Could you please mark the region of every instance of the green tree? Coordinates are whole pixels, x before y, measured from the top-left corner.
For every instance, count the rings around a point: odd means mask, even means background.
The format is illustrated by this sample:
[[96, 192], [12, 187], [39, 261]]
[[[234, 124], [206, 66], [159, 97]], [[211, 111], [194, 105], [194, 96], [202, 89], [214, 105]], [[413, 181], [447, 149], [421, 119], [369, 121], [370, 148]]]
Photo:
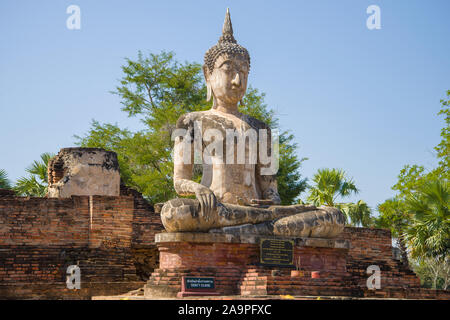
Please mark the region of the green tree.
[[[101, 147], [118, 153], [122, 181], [127, 185], [135, 188], [141, 192], [153, 203], [166, 201], [177, 196], [173, 187], [173, 163], [172, 154], [173, 144], [171, 136], [178, 118], [184, 113], [210, 109], [212, 104], [206, 101], [206, 87], [203, 80], [201, 64], [195, 63], [179, 63], [172, 52], [164, 52], [145, 56], [140, 51], [136, 61], [127, 58], [122, 68], [123, 76], [120, 80], [120, 84], [113, 93], [121, 97], [122, 109], [128, 116], [140, 118], [144, 125], [144, 129], [137, 132], [122, 129], [116, 124], [104, 124], [94, 121], [88, 133], [84, 137], [75, 136], [78, 145], [86, 147]], [[280, 135], [280, 169], [278, 173], [280, 196], [285, 204], [293, 202], [306, 187], [306, 180], [302, 179], [298, 170], [305, 159], [298, 159], [292, 135], [283, 131]], [[264, 102], [264, 94], [250, 86], [239, 110], [265, 122], [273, 128], [278, 128], [278, 122], [273, 112]]]
[[295, 203], [299, 195], [307, 189], [307, 179], [301, 177], [299, 170], [303, 161], [307, 160], [307, 158], [298, 159], [296, 154], [297, 144], [293, 143], [294, 136], [285, 131], [284, 133], [280, 135], [279, 143], [280, 147], [279, 154], [280, 152], [279, 169], [277, 175], [278, 190], [281, 198], [281, 205], [287, 205]]
[[[447, 90], [447, 99], [441, 99], [442, 108], [437, 115], [445, 115], [445, 123], [444, 127], [441, 131], [441, 142], [435, 147], [436, 153], [439, 163], [437, 167], [431, 170], [426, 170], [425, 166], [415, 165], [406, 165], [399, 173], [397, 183], [391, 188], [397, 192], [395, 199], [389, 199], [378, 206], [379, 215], [376, 220], [376, 226], [391, 229], [393, 236], [399, 240], [399, 246], [402, 251], [406, 251], [403, 239], [406, 234], [408, 228], [409, 240], [408, 247], [410, 251], [418, 252], [425, 254], [424, 248], [425, 236], [431, 236], [431, 232], [426, 232], [426, 227], [436, 226], [437, 221], [441, 221], [442, 216], [435, 214], [416, 214], [419, 210], [421, 205], [423, 210], [429, 210], [433, 207], [437, 208], [440, 202], [442, 208], [443, 203], [436, 198], [436, 192], [444, 196], [446, 185], [448, 185], [449, 175], [450, 135], [450, 113], [449, 109], [450, 101], [450, 90]], [[431, 243], [436, 240], [439, 236], [429, 239], [428, 242]], [[411, 232], [419, 232], [423, 232], [414, 236]], [[434, 189], [434, 196], [430, 195]], [[431, 206], [429, 209], [423, 206]], [[413, 247], [417, 244], [417, 248]], [[439, 187], [439, 180], [441, 184]]]
[[355, 203], [339, 203], [335, 205], [346, 215], [348, 221], [350, 221], [352, 225], [357, 226], [369, 227], [373, 225], [372, 211], [368, 204], [362, 200], [359, 200]]
[[0, 169], [0, 188], [6, 189], [10, 189], [11, 187], [11, 185], [6, 172], [4, 169]]
[[405, 165], [401, 170], [397, 178], [398, 180], [396, 184], [391, 189], [398, 191], [398, 198], [403, 200], [412, 193], [416, 192], [427, 180], [426, 171], [423, 166], [415, 165]]
[[389, 199], [378, 206], [379, 215], [374, 222], [377, 227], [389, 228], [398, 242], [399, 247], [402, 252], [403, 260], [410, 263], [416, 273], [421, 277], [422, 285], [426, 287], [441, 288], [448, 288], [449, 276], [449, 241], [450, 237], [449, 230], [450, 219], [448, 213], [448, 207], [449, 201], [448, 197], [450, 140], [450, 90], [448, 90], [446, 99], [441, 100], [442, 107], [438, 115], [445, 115], [445, 124], [441, 132], [441, 141], [435, 148], [436, 156], [439, 161], [438, 166], [430, 171], [423, 166], [417, 165], [406, 165], [399, 173], [397, 183], [391, 188], [398, 192], [393, 199]]
[[448, 290], [450, 282], [450, 256], [444, 258], [426, 257], [422, 257], [415, 259], [411, 257], [411, 265], [414, 271], [419, 277], [421, 282], [421, 286], [427, 288], [439, 289]]
[[450, 212], [449, 208], [450, 202], [450, 190], [448, 182], [443, 180], [433, 180], [425, 183], [418, 192], [408, 196], [405, 202], [407, 211], [411, 214], [412, 218], [411, 223], [406, 227], [405, 234], [405, 239], [409, 245], [412, 257], [414, 258], [427, 256], [437, 258], [444, 258], [450, 254]]
[[450, 90], [447, 90], [447, 95], [446, 99], [440, 100], [441, 104], [441, 109], [437, 115], [445, 115], [445, 126], [441, 130], [441, 142], [434, 148], [437, 153], [437, 157], [439, 160], [439, 164], [437, 168], [433, 172], [434, 175], [442, 179], [449, 180], [450, 176], [449, 166], [450, 162]]
[[364, 201], [360, 200], [356, 203], [341, 203], [337, 202], [338, 197], [343, 198], [359, 192], [353, 180], [346, 177], [346, 173], [341, 169], [319, 169], [312, 179], [313, 185], [310, 186], [307, 200], [317, 206], [325, 205], [339, 208], [344, 214], [348, 223], [357, 226], [371, 226], [372, 224], [371, 209]]
[[339, 208], [344, 214], [349, 225], [369, 227], [373, 224], [373, 219], [371, 215], [371, 208], [364, 201], [360, 200], [355, 203], [337, 202], [338, 198], [344, 198], [359, 192], [353, 180], [346, 177], [346, 173], [341, 169], [319, 169], [312, 179], [313, 184], [309, 188], [309, 195], [307, 200], [317, 206], [325, 205]]
[[383, 228], [390, 229], [392, 236], [396, 239], [398, 248], [400, 249], [402, 257], [402, 262], [406, 265], [408, 265], [408, 255], [406, 243], [404, 237], [404, 232], [409, 224], [411, 219], [411, 217], [407, 210], [406, 210], [404, 201], [403, 201], [398, 198], [387, 199], [384, 203], [377, 205], [377, 211], [380, 213], [378, 217], [374, 219], [374, 225], [379, 228]]
[[40, 160], [35, 160], [26, 170], [28, 177], [20, 177], [17, 181], [13, 189], [15, 190], [18, 195], [26, 196], [30, 196], [43, 197], [47, 193], [48, 187], [48, 181], [47, 170], [48, 162], [54, 155], [50, 153], [44, 153], [40, 155]]
[[323, 169], [319, 169], [312, 179], [313, 185], [310, 187], [309, 192], [308, 200], [315, 205], [325, 205], [335, 207], [337, 198], [350, 196], [353, 192], [355, 194], [359, 192], [352, 179], [347, 179], [345, 171], [338, 169], [330, 169], [327, 168]]

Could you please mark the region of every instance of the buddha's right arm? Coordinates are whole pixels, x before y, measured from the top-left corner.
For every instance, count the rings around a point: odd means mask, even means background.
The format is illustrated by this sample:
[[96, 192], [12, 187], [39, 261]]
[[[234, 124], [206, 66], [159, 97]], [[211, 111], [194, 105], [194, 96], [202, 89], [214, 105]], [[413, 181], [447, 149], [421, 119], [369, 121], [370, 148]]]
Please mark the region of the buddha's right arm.
[[[193, 144], [184, 144], [182, 140], [179, 137], [175, 138], [174, 153], [174, 186], [175, 190], [179, 195], [184, 196], [195, 195], [203, 186], [196, 182], [192, 181], [193, 163], [194, 159], [193, 154]], [[190, 151], [190, 156], [188, 152], [184, 158], [184, 152]]]
[[174, 179], [174, 186], [175, 190], [179, 195], [184, 196], [195, 195], [198, 190], [205, 187], [198, 183], [188, 179], [184, 179], [178, 178], [179, 179]]

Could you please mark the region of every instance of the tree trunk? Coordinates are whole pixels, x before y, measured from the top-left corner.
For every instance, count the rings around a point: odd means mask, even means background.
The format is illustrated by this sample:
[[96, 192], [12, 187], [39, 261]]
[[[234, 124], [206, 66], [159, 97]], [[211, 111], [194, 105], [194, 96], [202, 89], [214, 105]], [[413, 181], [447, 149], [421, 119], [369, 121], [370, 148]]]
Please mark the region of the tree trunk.
[[437, 285], [437, 281], [438, 277], [435, 273], [433, 281], [433, 289], [436, 290]]
[[409, 263], [408, 259], [406, 245], [405, 247], [403, 236], [401, 235], [400, 234], [397, 240], [397, 241], [401, 254], [401, 260], [403, 264], [407, 267], [409, 267]]

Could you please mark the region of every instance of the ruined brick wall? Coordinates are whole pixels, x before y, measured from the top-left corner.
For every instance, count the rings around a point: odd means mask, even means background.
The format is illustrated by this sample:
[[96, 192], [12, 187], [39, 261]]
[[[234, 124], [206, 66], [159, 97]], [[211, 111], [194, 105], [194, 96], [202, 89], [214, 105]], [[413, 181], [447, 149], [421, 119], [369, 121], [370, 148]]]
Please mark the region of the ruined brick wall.
[[[135, 197], [131, 195], [122, 195], [118, 197], [98, 196], [74, 196], [65, 199], [53, 198], [16, 197], [10, 193], [2, 192], [0, 196], [0, 298], [88, 298], [93, 295], [122, 293], [141, 287], [146, 274], [140, 268], [139, 258], [144, 263], [157, 259], [154, 242], [149, 239], [148, 233], [154, 233], [162, 228], [157, 222], [158, 215], [152, 212], [151, 208], [142, 197]], [[74, 291], [66, 289], [65, 281], [67, 266], [78, 264], [81, 270], [81, 290]], [[147, 266], [147, 275], [152, 269]]]
[[[351, 274], [352, 285], [359, 289], [365, 297], [416, 298], [441, 298], [448, 299], [450, 296], [450, 291], [435, 290], [431, 290], [420, 288], [420, 280], [414, 272], [408, 266], [403, 264], [400, 260], [394, 258], [392, 247], [391, 231], [385, 229], [365, 228], [346, 227], [342, 236], [345, 240], [350, 240], [351, 247], [348, 253], [347, 266], [347, 271]], [[371, 265], [376, 265], [380, 268], [381, 274], [381, 290], [367, 290], [367, 279], [370, 275], [367, 274], [367, 268]]]
[[161, 221], [159, 213], [155, 213], [153, 206], [144, 199], [142, 194], [131, 188], [121, 185], [120, 191], [121, 195], [132, 196], [134, 200], [134, 206], [132, 228], [132, 248], [133, 258], [137, 274], [141, 280], [147, 280], [155, 268], [157, 268], [159, 264], [159, 253], [155, 243], [155, 233], [164, 232], [164, 228]]
[[47, 245], [95, 248], [104, 247], [130, 247], [132, 238], [132, 224], [134, 205], [132, 196], [113, 197], [103, 196], [74, 196], [66, 199], [54, 198], [14, 197], [3, 197], [0, 201], [1, 216], [0, 227], [0, 245], [21, 245], [42, 246]]
[[133, 224], [133, 237], [132, 241], [134, 246], [154, 244], [155, 236], [156, 233], [163, 232], [164, 228], [161, 221], [159, 214], [155, 213], [154, 207], [147, 201], [143, 197], [141, 193], [131, 188], [121, 185], [120, 192], [121, 196], [130, 196], [134, 198]]
[[352, 273], [357, 282], [357, 286], [366, 287], [366, 280], [368, 276], [366, 272], [368, 266], [373, 265], [380, 266], [382, 286], [387, 287], [409, 288], [420, 287], [420, 280], [408, 266], [403, 264], [400, 260], [394, 259], [391, 236], [390, 231], [385, 229], [361, 228], [346, 227], [342, 238], [350, 240], [351, 246], [347, 266], [348, 272]]

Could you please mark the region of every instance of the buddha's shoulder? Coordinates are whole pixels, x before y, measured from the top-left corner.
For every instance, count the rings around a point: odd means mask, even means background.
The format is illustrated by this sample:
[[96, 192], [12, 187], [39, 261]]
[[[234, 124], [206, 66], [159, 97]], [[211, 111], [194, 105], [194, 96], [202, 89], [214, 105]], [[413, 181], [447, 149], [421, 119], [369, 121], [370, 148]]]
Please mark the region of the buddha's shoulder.
[[181, 115], [177, 121], [177, 127], [183, 127], [190, 126], [196, 121], [202, 120], [208, 113], [208, 111], [198, 111], [194, 112], [186, 113], [182, 115]]
[[238, 117], [231, 115], [224, 114], [213, 110], [208, 110], [204, 111], [200, 111], [192, 112], [184, 114], [178, 119], [177, 124], [177, 128], [182, 128], [191, 127], [197, 121], [206, 121], [207, 124], [210, 121], [222, 123], [228, 123], [233, 124], [237, 120], [243, 121], [256, 130], [261, 129], [270, 129], [268, 125], [262, 121], [255, 118], [246, 114], [242, 114]]
[[244, 114], [243, 115], [243, 121], [247, 122], [250, 126], [256, 129], [266, 129], [270, 130], [270, 127], [264, 122], [251, 116]]

